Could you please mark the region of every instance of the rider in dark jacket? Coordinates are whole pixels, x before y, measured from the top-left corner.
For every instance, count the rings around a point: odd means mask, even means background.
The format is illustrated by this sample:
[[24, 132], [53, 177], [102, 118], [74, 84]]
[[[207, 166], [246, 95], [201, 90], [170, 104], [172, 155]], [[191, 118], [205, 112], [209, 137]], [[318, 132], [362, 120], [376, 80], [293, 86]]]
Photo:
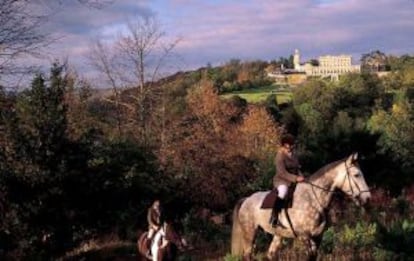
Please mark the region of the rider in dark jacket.
[[270, 222], [272, 226], [276, 226], [278, 221], [278, 215], [280, 211], [285, 205], [285, 200], [289, 187], [292, 183], [301, 182], [305, 180], [300, 171], [300, 165], [298, 160], [296, 156], [293, 152], [293, 148], [295, 141], [292, 135], [289, 134], [282, 137], [281, 142], [281, 146], [278, 151], [275, 158], [276, 172], [275, 176], [273, 177], [273, 181], [274, 189], [277, 189], [278, 195], [275, 205], [273, 209]]
[[160, 201], [159, 200], [155, 200], [149, 209], [148, 208], [147, 219], [149, 228], [148, 229], [148, 238], [151, 239], [154, 235], [160, 228], [162, 223], [162, 217]]

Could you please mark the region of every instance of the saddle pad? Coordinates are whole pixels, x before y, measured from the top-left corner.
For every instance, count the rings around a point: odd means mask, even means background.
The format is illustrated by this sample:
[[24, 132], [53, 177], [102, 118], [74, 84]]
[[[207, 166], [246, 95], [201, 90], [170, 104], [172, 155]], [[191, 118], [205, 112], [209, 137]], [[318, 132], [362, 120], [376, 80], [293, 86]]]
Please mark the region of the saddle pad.
[[268, 193], [264, 199], [261, 206], [262, 209], [272, 209], [274, 206], [278, 194], [277, 189], [274, 189]]

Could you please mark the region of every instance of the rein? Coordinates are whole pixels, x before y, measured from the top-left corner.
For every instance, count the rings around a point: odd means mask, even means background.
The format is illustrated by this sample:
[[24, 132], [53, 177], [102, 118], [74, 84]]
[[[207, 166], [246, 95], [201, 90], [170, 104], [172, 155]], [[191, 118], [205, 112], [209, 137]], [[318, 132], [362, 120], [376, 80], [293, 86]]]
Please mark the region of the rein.
[[305, 180], [302, 182], [310, 185], [311, 185], [311, 186], [327, 192], [329, 192], [336, 193], [337, 191], [338, 190], [333, 190], [327, 189], [321, 186], [315, 184], [309, 181]]
[[349, 169], [353, 166], [349, 167], [348, 168], [347, 163], [345, 160], [345, 166], [347, 173], [346, 177], [348, 180], [350, 188], [350, 192], [351, 192], [353, 196], [354, 193], [351, 182], [351, 178], [353, 180], [353, 184], [355, 185], [358, 190], [359, 193], [357, 194], [358, 196], [365, 192], [370, 192], [369, 188], [368, 190], [361, 190], [357, 182], [355, 182], [355, 181], [351, 176], [349, 172]]
[[[349, 197], [351, 198], [355, 198], [359, 196], [363, 193], [366, 192], [370, 192], [370, 190], [361, 190], [357, 183], [356, 182], [351, 175], [349, 170], [354, 166], [348, 166], [346, 159], [344, 162], [346, 171], [346, 174], [342, 182], [342, 187], [348, 179], [349, 185], [349, 191], [341, 191], [344, 193]], [[310, 185], [312, 187], [312, 191], [316, 200], [323, 209], [322, 202], [321, 204], [320, 200], [315, 191], [314, 188], [324, 191], [328, 193], [336, 193], [340, 192], [336, 189], [332, 190], [328, 188], [318, 185], [307, 180], [304, 180], [303, 182]], [[358, 192], [359, 193], [354, 195], [354, 189], [352, 185], [352, 183], [353, 183], [358, 191]]]
[[[352, 192], [351, 193], [352, 196], [354, 193], [353, 187], [351, 183], [351, 180], [353, 180], [349, 172], [349, 169], [353, 167], [351, 166], [352, 167], [347, 166], [347, 162], [345, 160], [346, 175], [343, 182], [344, 183], [346, 179], [347, 179], [349, 183], [350, 189], [349, 191], [344, 191], [345, 194], [349, 195], [348, 192]], [[311, 186], [327, 192], [335, 193], [339, 192], [335, 189], [336, 190], [331, 190], [321, 186], [315, 184], [305, 179], [303, 182], [304, 183], [311, 185]], [[359, 192], [358, 195], [359, 195], [365, 192], [370, 192], [370, 190], [361, 190], [357, 183], [354, 180], [353, 184], [355, 185]]]

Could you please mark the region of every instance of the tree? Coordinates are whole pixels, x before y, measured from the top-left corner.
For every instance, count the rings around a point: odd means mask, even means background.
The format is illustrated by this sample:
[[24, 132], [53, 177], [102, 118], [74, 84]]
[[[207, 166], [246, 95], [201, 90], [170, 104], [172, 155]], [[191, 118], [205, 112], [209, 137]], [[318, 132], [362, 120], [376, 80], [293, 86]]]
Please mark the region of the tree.
[[[319, 167], [324, 163], [346, 155], [356, 149], [369, 153], [375, 149], [375, 136], [370, 135], [366, 129], [366, 124], [372, 113], [372, 109], [377, 106], [379, 107], [383, 106], [383, 101], [386, 97], [382, 83], [376, 75], [366, 74], [349, 74], [342, 77], [339, 82], [331, 83], [320, 81], [312, 81], [305, 83], [302, 87], [295, 90], [293, 94], [293, 99], [294, 111], [287, 110], [290, 114], [282, 113], [283, 116], [282, 121], [287, 123], [294, 121], [298, 122], [298, 134], [301, 146], [300, 151], [304, 158], [302, 161], [305, 167], [309, 169], [315, 169]], [[293, 117], [296, 113], [300, 118]], [[294, 119], [289, 121], [289, 116]]]
[[[11, 248], [17, 248], [23, 251], [28, 251], [36, 244], [41, 241], [43, 234], [42, 230], [60, 220], [62, 216], [62, 206], [56, 206], [57, 199], [63, 194], [59, 184], [68, 173], [67, 168], [73, 164], [73, 157], [68, 157], [71, 148], [67, 133], [67, 128], [65, 96], [67, 83], [62, 66], [56, 65], [51, 69], [49, 78], [39, 73], [33, 80], [31, 88], [17, 94], [15, 99], [10, 99], [8, 108], [2, 116], [5, 123], [5, 150], [1, 152], [2, 158], [0, 184], [5, 184], [7, 200], [7, 214], [1, 225], [1, 231], [10, 231], [11, 236], [2, 234], [7, 240], [13, 242]], [[27, 243], [23, 243], [24, 238], [32, 238]]]
[[[164, 43], [162, 38], [166, 35], [161, 30], [159, 23], [155, 17], [138, 17], [137, 19], [128, 22], [128, 29], [126, 33], [120, 34], [113, 45], [115, 51], [110, 58], [105, 55], [111, 52], [97, 41], [97, 48], [92, 53], [91, 58], [99, 72], [107, 79], [114, 91], [115, 95], [115, 103], [126, 106], [130, 114], [128, 120], [134, 127], [134, 136], [144, 144], [148, 143], [151, 136], [151, 114], [156, 106], [162, 103], [161, 89], [156, 89], [154, 84], [155, 80], [159, 79], [163, 68], [167, 63], [167, 59], [171, 56], [173, 50], [178, 43], [179, 39], [169, 43]], [[120, 87], [136, 87], [135, 93], [130, 93], [128, 99], [129, 103], [120, 102], [121, 98], [118, 94]]]
[[15, 60], [26, 55], [38, 55], [41, 48], [43, 48], [48, 42], [45, 33], [41, 31], [39, 26], [46, 21], [46, 15], [37, 13], [33, 7], [32, 1], [26, 0], [0, 0], [0, 75], [15, 73], [25, 71], [30, 68], [26, 66], [18, 66], [15, 64]]
[[[264, 107], [248, 107], [246, 103], [239, 99], [224, 100], [219, 97], [212, 81], [203, 80], [193, 86], [186, 97], [186, 111], [181, 117], [169, 122], [165, 145], [158, 153], [158, 157], [164, 171], [179, 180], [184, 184], [182, 191], [190, 195], [192, 203], [217, 209], [222, 208], [227, 208], [235, 199], [244, 194], [258, 188], [254, 186], [258, 179], [263, 180], [258, 175], [267, 174], [268, 169], [273, 167], [273, 158], [279, 139], [279, 129]], [[265, 184], [269, 185], [270, 179]]]
[[333, 110], [345, 110], [361, 118], [367, 118], [371, 113], [371, 108], [378, 102], [385, 98], [385, 89], [382, 81], [374, 74], [347, 74], [342, 77], [335, 87], [334, 92], [334, 96], [335, 98]]
[[7, 138], [10, 144], [9, 154], [7, 156], [9, 162], [15, 170], [16, 175], [21, 175], [21, 178], [43, 182], [48, 179], [56, 178], [61, 167], [64, 162], [63, 158], [68, 140], [67, 133], [67, 127], [65, 95], [67, 83], [67, 79], [62, 76], [63, 67], [55, 64], [52, 70], [48, 82], [43, 75], [39, 74], [34, 78], [31, 89], [24, 92], [18, 96], [14, 110], [12, 110], [7, 120]]
[[374, 72], [385, 71], [389, 70], [388, 58], [385, 54], [378, 50], [369, 53], [363, 54], [361, 58], [361, 68], [363, 72]]
[[[0, 135], [0, 191], [0, 259], [11, 260], [33, 259], [46, 260], [55, 259], [84, 240], [88, 240], [93, 236], [121, 230], [135, 230], [136, 219], [144, 216], [137, 210], [144, 209], [155, 192], [169, 194], [171, 199], [171, 192], [165, 192], [167, 186], [172, 186], [165, 176], [161, 179], [150, 162], [155, 162], [149, 153], [130, 140], [111, 139], [101, 134], [100, 125], [84, 121], [93, 120], [85, 111], [85, 100], [89, 96], [87, 87], [75, 82], [74, 76], [66, 71], [64, 67], [55, 65], [49, 75], [39, 74], [34, 77], [31, 88], [15, 94], [0, 92], [0, 104], [3, 108], [0, 112]], [[73, 89], [77, 83], [81, 86], [78, 93]]]
[[[105, 82], [110, 86], [112, 90], [113, 98], [108, 100], [109, 102], [114, 103], [116, 112], [116, 117], [118, 136], [122, 136], [123, 132], [122, 130], [124, 121], [123, 116], [121, 104], [122, 103], [120, 93], [125, 86], [123, 85], [122, 80], [122, 75], [119, 69], [116, 65], [114, 61], [116, 60], [116, 54], [112, 52], [110, 48], [104, 45], [101, 41], [97, 40], [91, 51], [90, 59], [93, 65], [105, 78]], [[132, 109], [129, 105], [126, 106]]]
[[[66, 76], [68, 82], [65, 95], [65, 102], [67, 105], [67, 113], [68, 135], [71, 140], [79, 140], [90, 132], [94, 132], [96, 130], [100, 130], [104, 129], [104, 124], [99, 119], [98, 115], [93, 115], [90, 109], [94, 103], [91, 101], [93, 100], [92, 95], [93, 93], [91, 83], [86, 80], [81, 78], [74, 72], [68, 72]], [[109, 136], [113, 136], [109, 134], [105, 133]]]
[[383, 110], [381, 109], [376, 111], [371, 117], [368, 125], [371, 132], [380, 134], [379, 144], [382, 149], [382, 153], [391, 152], [392, 157], [400, 162], [407, 167], [414, 167], [414, 136], [413, 132], [414, 124], [414, 110], [412, 105], [404, 94], [400, 94], [399, 100], [397, 100], [389, 111]]
[[103, 8], [103, 7], [116, 1], [118, 0], [76, 0], [80, 3], [94, 8]]
[[[312, 108], [312, 110], [316, 110], [320, 116], [321, 120], [331, 120], [336, 112], [332, 107], [334, 103], [335, 98], [332, 87], [327, 83], [323, 81], [319, 80], [312, 80], [304, 84], [301, 88], [295, 89], [293, 95], [294, 95], [293, 100], [294, 105], [296, 108], [306, 103], [308, 104], [305, 108]], [[303, 110], [297, 110], [299, 111], [306, 112]]]
[[293, 69], [294, 67], [293, 59], [293, 55], [291, 55], [287, 58], [283, 57], [279, 57], [279, 59], [277, 63], [281, 65], [285, 69]]
[[395, 57], [391, 56], [389, 59], [392, 72], [385, 78], [386, 82], [385, 83], [388, 90], [397, 90], [402, 89], [409, 88], [414, 86], [414, 57], [407, 55], [403, 55], [400, 57]]
[[[42, 28], [48, 21], [48, 17], [57, 10], [50, 11], [47, 7], [51, 7], [56, 3], [60, 9], [61, 1], [56, 2], [41, 0], [34, 1], [30, 0], [0, 0], [0, 80], [6, 75], [24, 74], [29, 72], [33, 73], [36, 66], [27, 65], [27, 62], [23, 63], [22, 59], [29, 57], [41, 57], [44, 52], [44, 48], [57, 40]], [[83, 4], [95, 7], [102, 7], [112, 0], [76, 0]]]
[[376, 146], [376, 160], [375, 165], [371, 167], [376, 178], [376, 182], [391, 190], [394, 193], [401, 193], [401, 189], [412, 183], [413, 179], [412, 175], [414, 168], [414, 136], [413, 132], [414, 124], [414, 114], [413, 105], [404, 92], [400, 92], [396, 96], [391, 108], [387, 109], [378, 108], [374, 112], [368, 122], [367, 127], [371, 134], [377, 136]]

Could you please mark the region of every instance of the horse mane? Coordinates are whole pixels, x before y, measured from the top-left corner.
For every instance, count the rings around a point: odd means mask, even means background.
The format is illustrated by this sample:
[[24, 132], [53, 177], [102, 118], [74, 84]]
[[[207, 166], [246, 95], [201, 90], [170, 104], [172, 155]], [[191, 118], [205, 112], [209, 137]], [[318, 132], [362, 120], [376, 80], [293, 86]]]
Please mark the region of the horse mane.
[[348, 158], [343, 158], [345, 159], [338, 160], [334, 162], [328, 164], [322, 167], [309, 177], [308, 180], [312, 182], [319, 178], [327, 172], [334, 168], [345, 161]]

